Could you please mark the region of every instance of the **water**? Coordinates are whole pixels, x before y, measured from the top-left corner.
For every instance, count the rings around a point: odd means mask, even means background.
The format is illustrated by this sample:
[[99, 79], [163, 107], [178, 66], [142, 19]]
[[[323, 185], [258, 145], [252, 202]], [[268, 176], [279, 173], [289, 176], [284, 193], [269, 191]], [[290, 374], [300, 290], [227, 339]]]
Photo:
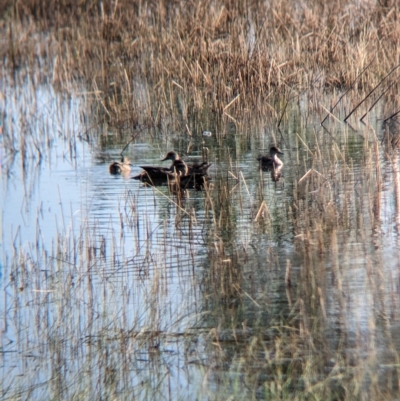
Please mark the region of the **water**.
[[[267, 173], [259, 173], [256, 157], [272, 142], [271, 131], [259, 124], [252, 135], [228, 127], [223, 135], [209, 127], [214, 136], [203, 138], [200, 132], [190, 140], [181, 134], [163, 143], [140, 136], [125, 150], [134, 165], [130, 176], [140, 173], [140, 165], [162, 165], [161, 156], [173, 148], [184, 154], [190, 145], [193, 149], [189, 156], [200, 156], [203, 142], [210, 150], [212, 186], [208, 191], [191, 191], [181, 200], [164, 187], [147, 187], [127, 176], [111, 176], [107, 169], [129, 139], [102, 125], [88, 129], [90, 99], [84, 95], [68, 96], [55, 92], [52, 87], [27, 83], [12, 88], [3, 83], [2, 116], [3, 121], [1, 214], [2, 220], [2, 264], [1, 268], [2, 354], [1, 373], [3, 398], [70, 398], [174, 399], [183, 398], [216, 399], [235, 394], [239, 398], [272, 396], [280, 384], [279, 398], [324, 381], [340, 394], [344, 387], [361, 384], [374, 395], [377, 391], [394, 396], [398, 393], [396, 356], [399, 348], [398, 197], [397, 193], [399, 154], [378, 141], [365, 127], [356, 133], [344, 125], [328, 123], [329, 134], [316, 124], [306, 124], [295, 111], [282, 135], [284, 177], [275, 184]], [[381, 136], [379, 124], [375, 124], [375, 135]], [[300, 180], [312, 168], [307, 180]], [[341, 386], [339, 372], [345, 377]], [[370, 396], [360, 391], [360, 398]]]

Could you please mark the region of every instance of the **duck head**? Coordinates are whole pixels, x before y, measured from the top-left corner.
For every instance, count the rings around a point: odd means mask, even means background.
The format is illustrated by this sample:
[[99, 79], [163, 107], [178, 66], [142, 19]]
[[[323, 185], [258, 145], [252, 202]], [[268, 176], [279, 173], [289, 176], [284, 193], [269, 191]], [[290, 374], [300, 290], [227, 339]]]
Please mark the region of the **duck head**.
[[270, 155], [273, 156], [277, 154], [284, 155], [283, 151], [282, 153], [281, 151], [278, 147], [274, 146], [273, 145], [270, 149]]
[[180, 158], [177, 152], [173, 151], [169, 151], [166, 155], [162, 161], [168, 160], [177, 161], [175, 160], [180, 160]]

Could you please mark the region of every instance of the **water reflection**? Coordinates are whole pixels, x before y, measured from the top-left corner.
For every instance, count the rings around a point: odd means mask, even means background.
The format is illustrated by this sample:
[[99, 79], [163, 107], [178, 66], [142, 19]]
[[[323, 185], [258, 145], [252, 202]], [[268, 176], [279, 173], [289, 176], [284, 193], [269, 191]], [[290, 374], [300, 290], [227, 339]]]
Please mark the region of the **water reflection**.
[[[272, 177], [259, 170], [258, 150], [272, 141], [268, 134], [256, 138], [227, 130], [227, 139], [200, 135], [192, 153], [199, 157], [207, 140], [210, 185], [201, 191], [187, 190], [184, 198], [166, 186], [146, 186], [130, 177], [143, 174], [140, 166], [157, 166], [160, 154], [173, 148], [182, 152], [184, 139], [170, 140], [160, 152], [157, 145], [138, 136], [123, 152], [132, 161], [131, 173], [110, 176], [109, 161], [117, 159], [129, 138], [103, 141], [101, 128], [88, 139], [79, 134], [88, 130], [78, 115], [86, 110], [85, 98], [66, 98], [47, 87], [21, 86], [1, 88], [7, 93], [0, 108], [7, 111], [4, 121], [2, 144], [2, 177], [3, 259], [1, 308], [4, 312], [2, 384], [45, 399], [60, 393], [66, 400], [82, 393], [88, 398], [128, 395], [141, 399], [168, 390], [173, 398], [188, 396], [207, 386], [221, 397], [238, 389], [259, 399], [281, 387], [284, 395], [310, 388], [310, 383], [326, 383], [328, 393], [342, 399], [343, 393], [361, 383], [368, 389], [390, 388], [393, 394], [398, 391], [396, 357], [400, 344], [396, 323], [399, 319], [398, 294], [399, 158], [397, 152], [385, 153], [378, 142], [369, 142], [355, 133], [344, 132], [342, 143], [299, 123], [288, 126], [285, 141], [285, 180], [278, 181], [283, 166], [273, 161]], [[334, 124], [329, 131], [342, 133]], [[368, 377], [377, 377], [377, 384]]]

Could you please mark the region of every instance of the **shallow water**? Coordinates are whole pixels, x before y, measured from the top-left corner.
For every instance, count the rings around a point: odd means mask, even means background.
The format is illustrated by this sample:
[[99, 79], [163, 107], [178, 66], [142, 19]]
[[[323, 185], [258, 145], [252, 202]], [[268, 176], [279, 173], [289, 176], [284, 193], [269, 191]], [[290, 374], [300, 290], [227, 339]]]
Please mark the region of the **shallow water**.
[[[264, 398], [289, 364], [298, 359], [313, 368], [312, 381], [338, 380], [333, 365], [369, 388], [375, 374], [378, 384], [374, 389], [394, 395], [398, 393], [396, 356], [399, 348], [399, 200], [397, 196], [399, 153], [384, 146], [376, 115], [371, 117], [373, 130], [360, 126], [357, 133], [345, 125], [329, 122], [327, 131], [318, 126], [319, 116], [310, 119], [308, 124], [294, 111], [279, 142], [284, 153], [284, 177], [277, 183], [271, 182], [270, 175], [259, 171], [256, 157], [273, 142], [271, 131], [260, 125], [253, 135], [228, 128], [223, 135], [211, 126], [212, 138], [192, 137], [193, 151], [185, 157], [200, 157], [203, 139], [210, 152], [212, 187], [207, 191], [191, 191], [181, 200], [165, 187], [147, 187], [130, 177], [141, 172], [140, 165], [161, 164], [162, 155], [173, 148], [185, 155], [190, 140], [182, 133], [168, 142], [146, 141], [143, 135], [131, 143], [125, 153], [134, 165], [130, 176], [111, 176], [107, 168], [128, 141], [103, 125], [89, 131], [86, 118], [91, 100], [82, 95], [65, 96], [46, 86], [25, 85], [1, 87], [3, 116], [1, 205], [2, 227], [1, 305], [2, 316], [2, 396], [41, 399], [60, 397], [144, 399], [215, 398], [237, 393], [242, 397]], [[307, 187], [301, 187], [301, 179], [311, 167], [315, 170]], [[307, 386], [307, 379], [298, 378], [297, 390]], [[286, 345], [279, 359], [277, 340]], [[254, 342], [253, 355], [249, 358], [249, 344]]]

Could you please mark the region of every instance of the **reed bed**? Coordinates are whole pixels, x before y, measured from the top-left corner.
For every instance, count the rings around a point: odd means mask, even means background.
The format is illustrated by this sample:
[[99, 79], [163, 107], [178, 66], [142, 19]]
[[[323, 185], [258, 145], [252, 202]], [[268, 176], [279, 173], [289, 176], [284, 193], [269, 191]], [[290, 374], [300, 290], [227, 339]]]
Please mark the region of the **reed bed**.
[[[186, 3], [174, 1], [148, 2], [108, 1], [95, 4], [91, 1], [73, 2], [55, 1], [50, 8], [46, 2], [26, 1], [22, 3], [4, 2], [3, 8], [1, 56], [10, 72], [20, 70], [40, 70], [43, 79], [49, 79], [61, 90], [68, 90], [69, 82], [82, 79], [97, 98], [99, 110], [103, 118], [119, 128], [141, 126], [149, 127], [162, 126], [167, 131], [184, 131], [192, 113], [214, 114], [217, 120], [226, 119], [237, 125], [245, 122], [250, 110], [262, 118], [272, 119], [276, 125], [289, 106], [305, 93], [310, 107], [321, 112], [332, 107], [323, 103], [322, 93], [349, 92], [344, 100], [350, 112], [365, 95], [383, 81], [387, 73], [399, 65], [399, 37], [398, 4], [393, 1], [340, 1], [332, 3], [317, 1], [273, 1], [257, 1], [241, 3], [227, 1]], [[383, 90], [389, 89], [384, 96], [397, 104], [397, 80], [394, 73], [393, 79], [386, 81]]]

